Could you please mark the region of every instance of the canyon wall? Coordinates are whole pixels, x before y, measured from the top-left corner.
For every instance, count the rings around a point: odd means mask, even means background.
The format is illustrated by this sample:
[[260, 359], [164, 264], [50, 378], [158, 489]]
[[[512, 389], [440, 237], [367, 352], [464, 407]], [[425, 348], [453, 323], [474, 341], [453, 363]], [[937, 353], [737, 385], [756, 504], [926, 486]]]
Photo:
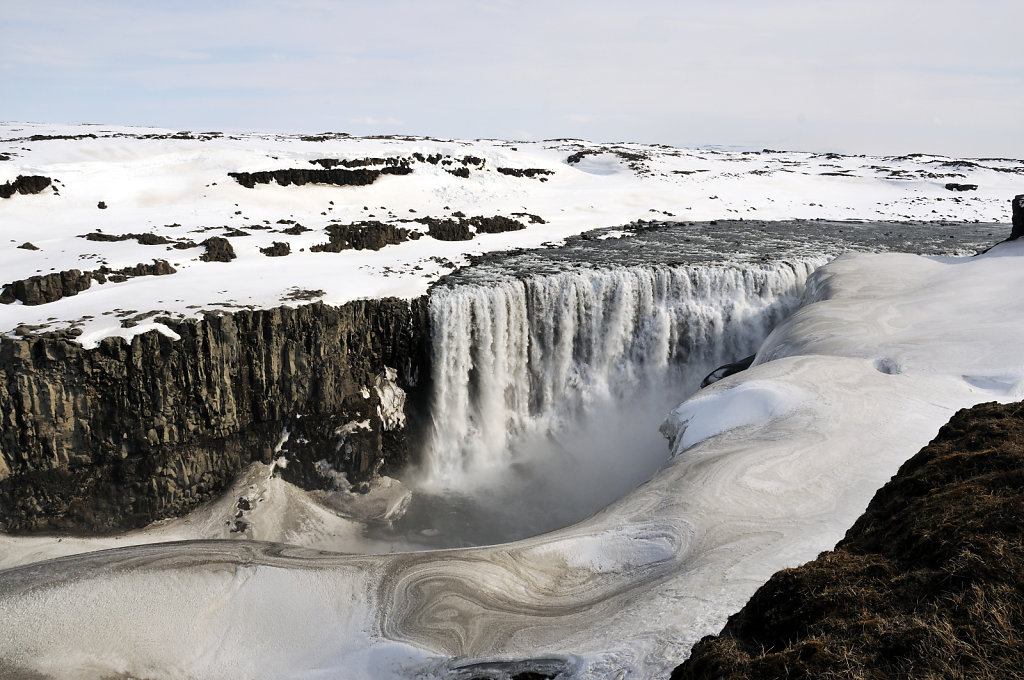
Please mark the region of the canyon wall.
[[395, 471], [410, 459], [409, 432], [417, 426], [414, 413], [429, 378], [426, 299], [353, 301], [338, 308], [322, 304], [239, 312], [183, 322], [164, 321], [180, 340], [152, 331], [127, 341], [111, 336], [90, 350], [64, 338], [40, 336], [0, 341], [0, 530], [9, 532], [70, 530], [89, 532], [117, 531], [184, 513], [216, 495], [248, 463], [285, 457], [284, 478], [306, 488], [328, 488], [342, 471], [356, 485], [379, 472]]

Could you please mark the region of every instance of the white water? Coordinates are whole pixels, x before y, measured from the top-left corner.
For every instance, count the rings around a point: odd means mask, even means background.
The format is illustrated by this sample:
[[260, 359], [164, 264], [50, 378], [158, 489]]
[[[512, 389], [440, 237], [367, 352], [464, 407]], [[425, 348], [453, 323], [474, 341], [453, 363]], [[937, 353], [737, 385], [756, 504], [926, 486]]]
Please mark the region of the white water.
[[[589, 475], [602, 453], [623, 459], [622, 445], [637, 449], [638, 432], [654, 436], [654, 449], [640, 473], [649, 477], [668, 457], [664, 442], [657, 439], [657, 427], [666, 412], [696, 388], [703, 376], [717, 366], [752, 354], [774, 326], [797, 306], [807, 276], [825, 261], [824, 257], [760, 266], [581, 268], [566, 272], [437, 289], [431, 296], [433, 371], [432, 429], [424, 456], [426, 485], [446, 489], [470, 488], [497, 472], [507, 484], [506, 468], [529, 461], [531, 471], [539, 461], [550, 479], [551, 456], [568, 455], [575, 474]], [[616, 473], [605, 480], [604, 489], [624, 472], [615, 464]], [[634, 478], [624, 492], [644, 480]], [[585, 461], [588, 471], [574, 465]]]

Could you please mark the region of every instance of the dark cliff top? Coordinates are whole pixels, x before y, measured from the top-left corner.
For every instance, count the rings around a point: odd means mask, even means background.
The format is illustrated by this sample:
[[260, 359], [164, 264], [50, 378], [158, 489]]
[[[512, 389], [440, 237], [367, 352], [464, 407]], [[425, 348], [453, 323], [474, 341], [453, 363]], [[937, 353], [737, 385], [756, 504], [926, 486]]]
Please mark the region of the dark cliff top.
[[928, 446], [908, 461], [875, 496], [865, 512], [836, 547], [803, 566], [776, 573], [727, 624], [720, 635], [706, 637], [695, 646], [691, 658], [673, 671], [672, 679], [807, 678], [1017, 678], [1024, 674], [1024, 403], [1004, 405], [988, 403], [959, 411]]

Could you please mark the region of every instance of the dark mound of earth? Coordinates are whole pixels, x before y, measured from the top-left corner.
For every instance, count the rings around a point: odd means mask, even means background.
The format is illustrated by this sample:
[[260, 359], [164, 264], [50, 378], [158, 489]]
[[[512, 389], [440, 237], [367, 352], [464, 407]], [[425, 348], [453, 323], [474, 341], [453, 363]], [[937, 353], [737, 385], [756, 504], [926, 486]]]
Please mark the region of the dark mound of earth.
[[1004, 405], [988, 403], [959, 411], [928, 446], [908, 461], [875, 496], [865, 512], [835, 549], [800, 567], [777, 572], [727, 624], [719, 635], [706, 637], [693, 648], [691, 658], [672, 672], [673, 680], [757, 678], [1012, 678], [1024, 673], [1024, 403]]

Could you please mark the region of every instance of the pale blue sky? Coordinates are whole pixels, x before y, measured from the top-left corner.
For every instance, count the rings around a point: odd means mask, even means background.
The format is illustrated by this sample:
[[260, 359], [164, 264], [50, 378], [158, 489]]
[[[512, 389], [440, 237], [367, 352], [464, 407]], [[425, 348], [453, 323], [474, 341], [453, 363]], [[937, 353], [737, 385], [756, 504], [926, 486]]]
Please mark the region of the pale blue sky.
[[1021, 0], [933, 1], [743, 0], [565, 0], [439, 0], [270, 0], [146, 1], [108, 0], [27, 2], [0, 0], [0, 120], [151, 125], [196, 130], [334, 131], [528, 139], [560, 137], [653, 142], [684, 146], [709, 144], [870, 153], [934, 152], [955, 155], [1024, 157], [1024, 4]]

